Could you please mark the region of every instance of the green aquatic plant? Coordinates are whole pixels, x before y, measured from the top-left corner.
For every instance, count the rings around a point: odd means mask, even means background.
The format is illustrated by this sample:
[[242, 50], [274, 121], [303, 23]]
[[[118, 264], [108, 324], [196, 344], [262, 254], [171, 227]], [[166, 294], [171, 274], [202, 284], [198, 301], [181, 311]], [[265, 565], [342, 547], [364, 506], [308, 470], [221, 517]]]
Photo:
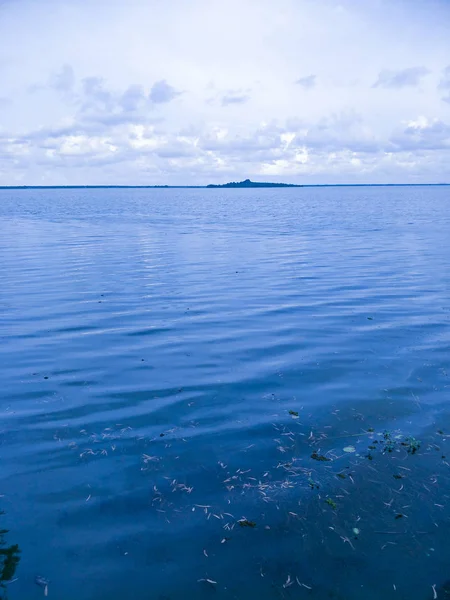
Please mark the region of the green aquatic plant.
[[[383, 431], [381, 440], [371, 440], [371, 443], [368, 447], [369, 452], [367, 456], [369, 460], [373, 459], [371, 452], [377, 450], [378, 444], [382, 444], [382, 453], [392, 453], [399, 445], [404, 447], [409, 454], [415, 454], [419, 449], [421, 445], [420, 441], [411, 436], [404, 437], [401, 435], [397, 435], [393, 437], [391, 432], [387, 430]], [[442, 429], [437, 432], [442, 434]], [[440, 450], [440, 448], [436, 446], [436, 450]], [[371, 427], [369, 431], [374, 432]]]
[[404, 445], [406, 445], [408, 453], [415, 454], [419, 449], [421, 445], [421, 442], [413, 437], [407, 437], [406, 439], [405, 437]]
[[[0, 531], [0, 599], [7, 598], [4, 592], [7, 583], [14, 579], [15, 573], [20, 560], [20, 550], [18, 544], [7, 545], [3, 537], [8, 533], [8, 530], [4, 529]], [[4, 514], [1, 511], [0, 514]]]
[[324, 501], [333, 509], [337, 509], [337, 504], [332, 498], [328, 498]]
[[394, 441], [390, 432], [385, 430], [383, 433], [383, 439], [382, 443], [384, 442], [385, 446], [383, 452], [387, 452], [390, 453], [394, 451], [395, 447], [395, 441]]

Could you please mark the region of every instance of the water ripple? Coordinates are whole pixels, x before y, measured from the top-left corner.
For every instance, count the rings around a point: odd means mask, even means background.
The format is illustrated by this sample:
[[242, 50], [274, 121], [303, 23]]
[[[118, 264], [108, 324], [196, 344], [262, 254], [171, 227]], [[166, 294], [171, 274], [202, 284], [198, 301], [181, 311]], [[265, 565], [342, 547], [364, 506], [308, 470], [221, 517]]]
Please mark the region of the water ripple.
[[[193, 190], [0, 190], [0, 271], [0, 360], [2, 367], [0, 447], [2, 462], [1, 489], [5, 526], [23, 551], [13, 598], [28, 600], [41, 591], [32, 583], [37, 572], [51, 579], [50, 593], [65, 600], [136, 598], [210, 598], [216, 591], [229, 598], [265, 598], [300, 593], [322, 600], [333, 594], [346, 600], [367, 599], [393, 596], [393, 581], [405, 598], [422, 600], [430, 595], [431, 584], [443, 585], [448, 561], [448, 453], [450, 369], [450, 218], [445, 188], [339, 188], [247, 191]], [[422, 450], [414, 458], [403, 448], [367, 459], [368, 443], [375, 449], [386, 429], [401, 439], [407, 433], [422, 440]], [[400, 528], [403, 533], [382, 543], [374, 532]], [[400, 466], [414, 471], [393, 488]], [[254, 531], [235, 524], [243, 517], [257, 521]], [[330, 462], [310, 459], [314, 451], [331, 458]], [[217, 581], [217, 586], [197, 582], [206, 577]], [[351, 537], [355, 526], [363, 532], [357, 541]], [[323, 500], [336, 499], [336, 512]]]

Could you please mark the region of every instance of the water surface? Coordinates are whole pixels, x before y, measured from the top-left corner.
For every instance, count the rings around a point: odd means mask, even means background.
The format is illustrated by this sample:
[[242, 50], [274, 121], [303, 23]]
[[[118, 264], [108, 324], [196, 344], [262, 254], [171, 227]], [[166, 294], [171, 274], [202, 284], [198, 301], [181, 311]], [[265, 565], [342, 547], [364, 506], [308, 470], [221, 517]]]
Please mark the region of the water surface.
[[[450, 243], [449, 191], [444, 187], [237, 190], [0, 190], [0, 415], [0, 506], [8, 543], [18, 543], [22, 552], [16, 581], [8, 587], [10, 600], [33, 600], [44, 596], [34, 581], [36, 574], [50, 579], [49, 596], [66, 600], [222, 598], [423, 599], [445, 596], [445, 582], [450, 579], [450, 440]], [[422, 443], [416, 452], [410, 437]], [[241, 526], [241, 518], [257, 526]]]

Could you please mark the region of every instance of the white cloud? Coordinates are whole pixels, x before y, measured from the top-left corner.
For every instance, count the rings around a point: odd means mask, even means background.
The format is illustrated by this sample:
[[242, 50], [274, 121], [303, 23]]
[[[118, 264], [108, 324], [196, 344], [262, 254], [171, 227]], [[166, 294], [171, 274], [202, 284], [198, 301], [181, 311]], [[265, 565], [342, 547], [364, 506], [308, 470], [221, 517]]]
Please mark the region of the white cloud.
[[450, 151], [450, 125], [438, 119], [430, 120], [423, 116], [415, 120], [408, 122], [404, 128], [394, 133], [390, 139], [396, 150], [401, 151], [409, 150], [410, 151], [445, 150]]
[[168, 84], [166, 80], [162, 80], [155, 83], [152, 87], [150, 91], [150, 100], [156, 104], [169, 102], [181, 94], [174, 87]]
[[250, 94], [239, 91], [229, 91], [222, 97], [221, 102], [222, 106], [227, 106], [235, 104], [243, 104], [247, 102], [250, 98]]
[[311, 89], [315, 87], [316, 83], [316, 76], [312, 74], [311, 75], [305, 76], [298, 79], [295, 83], [300, 86], [304, 89]]
[[399, 70], [391, 70], [387, 69], [383, 70], [379, 73], [377, 81], [374, 83], [373, 87], [381, 87], [395, 89], [407, 87], [413, 87], [418, 85], [424, 77], [431, 72], [428, 68], [421, 66], [411, 67]]

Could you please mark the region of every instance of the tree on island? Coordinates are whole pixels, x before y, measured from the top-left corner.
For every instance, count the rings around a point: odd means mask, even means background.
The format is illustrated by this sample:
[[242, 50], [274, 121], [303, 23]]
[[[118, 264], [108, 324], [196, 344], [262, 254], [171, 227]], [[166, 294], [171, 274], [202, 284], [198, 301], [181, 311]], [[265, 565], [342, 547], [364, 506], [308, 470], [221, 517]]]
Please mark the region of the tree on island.
[[210, 188], [251, 188], [274, 187], [302, 187], [302, 186], [294, 184], [281, 183], [259, 182], [253, 182], [249, 179], [239, 182], [231, 182], [224, 184], [210, 184], [205, 187]]

